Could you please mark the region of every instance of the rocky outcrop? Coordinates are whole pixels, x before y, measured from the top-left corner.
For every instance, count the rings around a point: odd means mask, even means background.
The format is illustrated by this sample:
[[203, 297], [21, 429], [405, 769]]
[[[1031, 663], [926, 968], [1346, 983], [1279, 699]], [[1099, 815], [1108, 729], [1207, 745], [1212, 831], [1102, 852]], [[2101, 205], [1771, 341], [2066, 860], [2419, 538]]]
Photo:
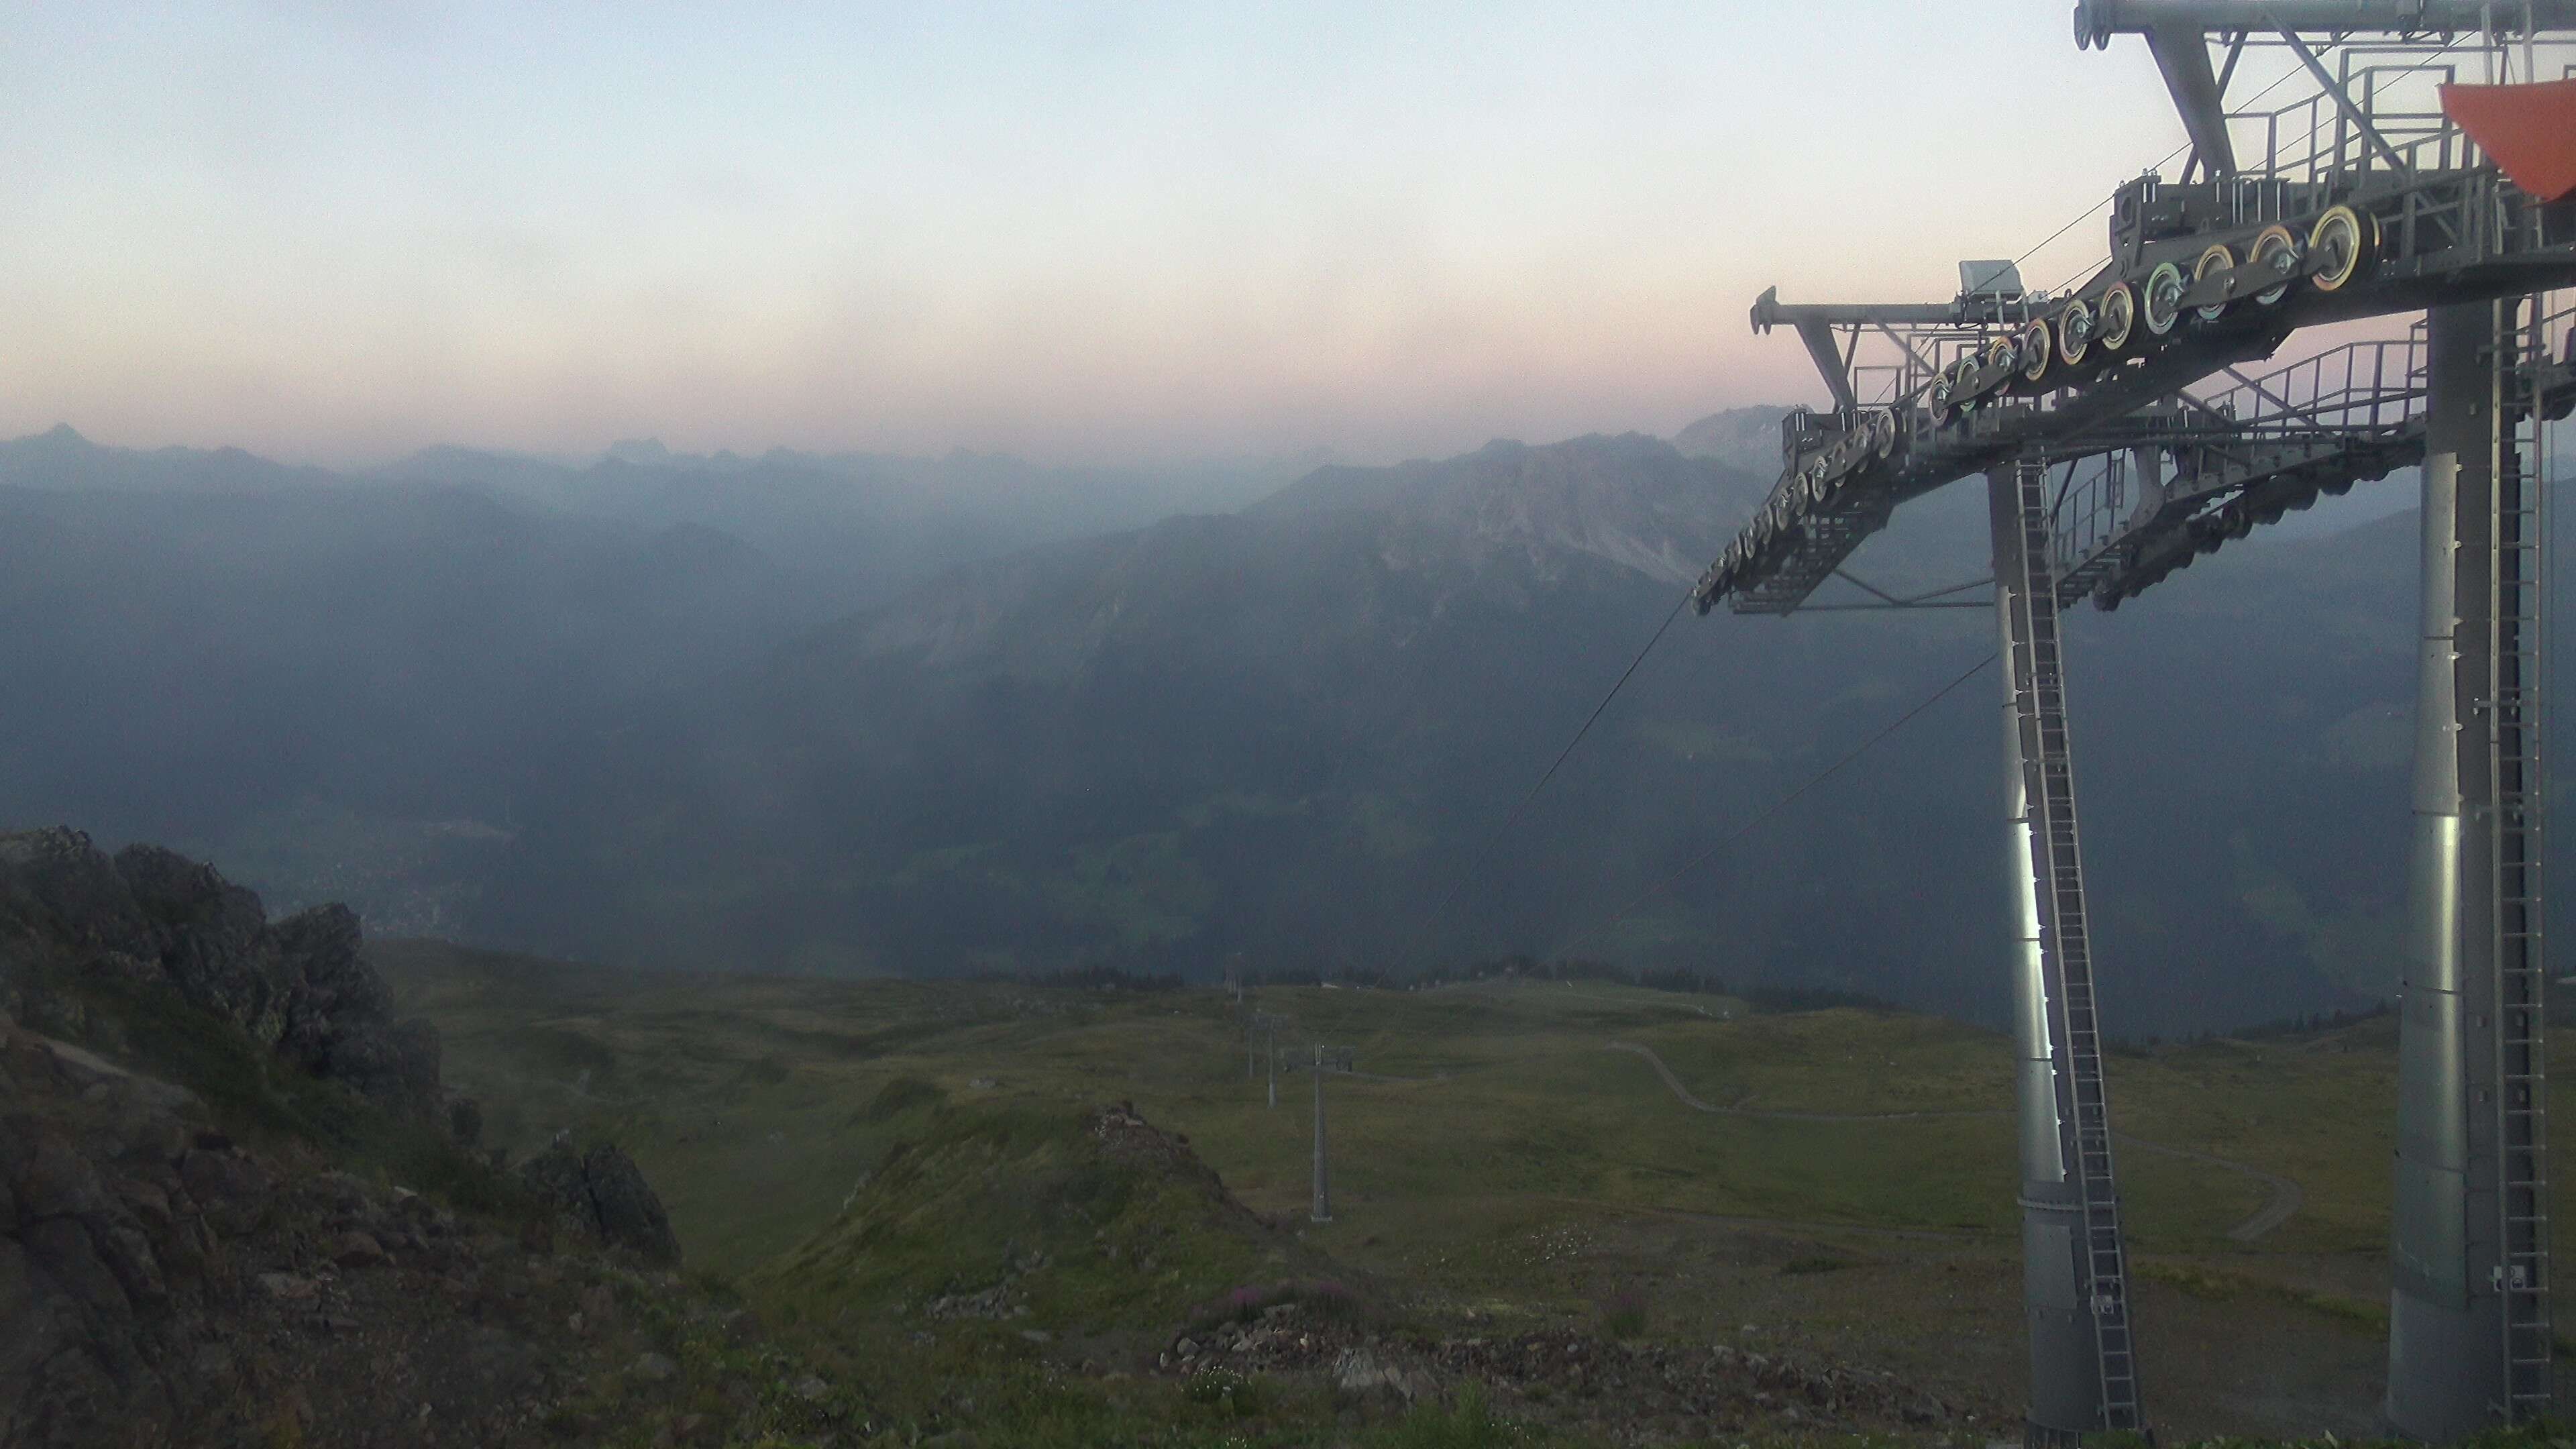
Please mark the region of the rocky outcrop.
[[[118, 853], [112, 868], [131, 894], [136, 912], [141, 916], [145, 946], [133, 954], [159, 965], [164, 977], [199, 1008], [236, 1022], [262, 1043], [275, 1044], [284, 1028], [292, 994], [292, 976], [270, 938], [266, 913], [255, 893], [226, 881], [213, 868], [157, 846], [134, 845]], [[37, 832], [57, 839], [56, 854], [65, 851], [59, 838], [70, 835], [80, 849], [89, 843], [69, 830]]]
[[0, 1444], [13, 1449], [154, 1449], [265, 1444], [422, 1446], [426, 1449], [540, 1449], [566, 1443], [768, 1443], [781, 1417], [759, 1394], [768, 1382], [797, 1385], [794, 1423], [820, 1432], [852, 1418], [856, 1403], [823, 1387], [807, 1366], [749, 1337], [757, 1326], [739, 1311], [694, 1297], [676, 1273], [642, 1272], [512, 1219], [490, 1220], [388, 1182], [322, 1168], [309, 1145], [272, 1153], [232, 1142], [192, 1093], [0, 1019]]
[[75, 1048], [27, 1033], [0, 1017], [0, 1329], [0, 1443], [146, 1442], [233, 1399], [235, 1383], [208, 1360], [188, 1326], [241, 1292], [230, 1244], [271, 1226], [278, 1191], [274, 1177], [207, 1125], [203, 1109], [186, 1091], [124, 1071]]
[[579, 1152], [568, 1141], [560, 1140], [521, 1166], [523, 1178], [554, 1202], [582, 1229], [603, 1243], [634, 1251], [650, 1263], [676, 1265], [682, 1253], [660, 1201], [631, 1158], [614, 1144], [601, 1143]]
[[439, 1043], [434, 1027], [424, 1020], [395, 1020], [384, 982], [362, 958], [360, 921], [344, 906], [331, 903], [280, 921], [270, 932], [291, 984], [278, 1049], [283, 1056], [317, 1075], [339, 1081], [410, 1116], [433, 1121], [445, 1115], [439, 1092]]
[[1549, 1423], [1581, 1435], [1629, 1442], [1639, 1423], [1665, 1423], [1784, 1437], [1817, 1433], [1895, 1435], [1940, 1425], [2002, 1420], [1999, 1406], [1970, 1409], [1885, 1374], [1851, 1366], [1803, 1363], [1718, 1344], [1705, 1346], [1606, 1340], [1566, 1328], [1499, 1336], [1436, 1337], [1386, 1331], [1350, 1311], [1317, 1312], [1305, 1303], [1287, 1302], [1265, 1307], [1254, 1317], [1198, 1327], [1156, 1357], [1159, 1371], [1184, 1377], [1212, 1370], [1318, 1376], [1344, 1396], [1397, 1406], [1438, 1400], [1447, 1386], [1479, 1382], [1514, 1417]]
[[[747, 1314], [695, 1297], [683, 1280], [551, 1229], [517, 1181], [469, 1148], [480, 1124], [470, 1100], [441, 1101], [437, 1040], [425, 1025], [396, 1021], [353, 914], [333, 905], [270, 923], [257, 898], [206, 866], [149, 846], [107, 857], [76, 831], [0, 833], [0, 1444], [13, 1449], [147, 1449], [240, 1444], [380, 1444], [519, 1449], [566, 1443], [762, 1442], [784, 1427], [819, 1432], [864, 1418], [799, 1360], [757, 1340]], [[679, 1253], [660, 1203], [623, 1152], [550, 1153], [530, 1180], [552, 1191], [589, 1233], [668, 1265]], [[447, 1142], [376, 1113], [272, 1111], [284, 1099], [328, 1098], [269, 1070], [263, 1056], [352, 1088], [410, 1121], [445, 1126]], [[757, 1391], [771, 1380], [793, 1386], [787, 1411]]]
[[226, 881], [214, 868], [153, 845], [131, 845], [110, 859], [79, 831], [51, 829], [0, 834], [0, 1003], [35, 1024], [67, 1026], [52, 1015], [75, 1009], [42, 994], [47, 968], [169, 987], [196, 1008], [232, 1023], [303, 1071], [343, 1083], [406, 1119], [442, 1123], [450, 1115], [439, 1086], [439, 1045], [427, 1022], [396, 1020], [383, 982], [363, 958], [361, 923], [344, 906], [326, 905], [271, 923], [256, 893]]

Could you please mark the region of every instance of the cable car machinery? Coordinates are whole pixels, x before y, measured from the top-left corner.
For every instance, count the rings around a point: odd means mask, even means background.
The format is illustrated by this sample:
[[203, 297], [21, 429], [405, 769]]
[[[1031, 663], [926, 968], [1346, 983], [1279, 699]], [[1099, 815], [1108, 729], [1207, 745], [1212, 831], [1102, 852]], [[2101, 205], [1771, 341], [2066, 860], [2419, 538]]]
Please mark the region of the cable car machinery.
[[[2086, 596], [2108, 610], [2254, 527], [2403, 466], [2423, 465], [2427, 570], [2398, 1154], [2388, 1415], [2402, 1432], [2440, 1440], [2543, 1411], [2550, 1401], [2540, 950], [2540, 556], [2548, 422], [2576, 404], [2576, 312], [2563, 289], [2576, 283], [2576, 127], [2576, 1], [2352, 0], [2081, 0], [2074, 14], [2079, 48], [2142, 35], [2182, 118], [2191, 155], [2177, 179], [2141, 174], [2111, 197], [2108, 256], [2070, 287], [2027, 291], [2010, 263], [1964, 263], [1952, 302], [1896, 305], [1786, 305], [1766, 290], [1751, 311], [1758, 333], [1789, 326], [1816, 361], [1833, 406], [1783, 420], [1783, 471], [1769, 498], [1698, 583], [1696, 607], [1785, 616], [1801, 608], [1942, 606], [1967, 587], [1855, 606], [1809, 602], [1900, 503], [1974, 474], [1986, 477], [2006, 682], [2006, 809], [2018, 928], [2015, 1003], [2033, 1443], [2064, 1443], [2093, 1429], [2143, 1429], [2103, 1081], [2059, 654], [2058, 610]], [[2249, 376], [2301, 328], [2422, 311], [2408, 336], [2355, 341]], [[2271, 109], [2226, 107], [2241, 60], [2277, 49], [2314, 91]], [[2514, 108], [2504, 122], [2454, 119], [2451, 92], [2469, 66]]]

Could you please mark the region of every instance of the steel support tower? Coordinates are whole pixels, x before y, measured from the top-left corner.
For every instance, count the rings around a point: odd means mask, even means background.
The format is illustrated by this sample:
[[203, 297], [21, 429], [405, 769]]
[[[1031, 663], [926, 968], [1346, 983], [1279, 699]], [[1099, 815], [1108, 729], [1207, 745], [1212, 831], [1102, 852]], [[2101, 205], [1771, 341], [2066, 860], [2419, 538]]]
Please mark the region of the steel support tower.
[[1317, 1045], [1312, 1069], [1314, 1086], [1312, 1189], [1311, 1221], [1323, 1223], [1332, 1222], [1327, 1151], [1325, 1076], [1330, 1071], [1349, 1072], [1354, 1070], [1355, 1048]]
[[2388, 1417], [2407, 1435], [2441, 1441], [2547, 1408], [2551, 1389], [2540, 906], [2540, 493], [2519, 437], [2515, 303], [2498, 300], [2433, 309], [2429, 321], [2426, 456], [2423, 468], [2423, 562], [2408, 942], [2400, 1035], [2400, 1102], [2394, 1209]]
[[1247, 1036], [1258, 1037], [1263, 1045], [1258, 1049], [1268, 1063], [1268, 1106], [1274, 1110], [1278, 1104], [1277, 1078], [1278, 1074], [1278, 1031], [1289, 1023], [1286, 1017], [1257, 1009], [1252, 1012]]
[[2032, 1398], [2029, 1421], [2051, 1439], [2071, 1439], [2088, 1427], [2136, 1430], [2141, 1420], [2093, 985], [2060, 645], [2057, 590], [2049, 559], [2048, 469], [2015, 463], [1988, 474], [2000, 656], [2006, 662], [2003, 723], [2008, 857], [2017, 944], [2013, 989], [2026, 1308], [2030, 1339]]
[[[1765, 291], [1752, 322], [1795, 330], [1824, 378], [1832, 409], [1786, 420], [1780, 483], [1699, 584], [1701, 611], [1961, 607], [1966, 585], [1905, 597], [1852, 578], [1845, 561], [1904, 501], [1968, 476], [1987, 478], [2005, 684], [2006, 798], [2016, 946], [2013, 974], [2033, 1443], [2064, 1443], [2087, 1431], [2144, 1427], [2111, 1155], [2057, 610], [2084, 597], [2109, 610], [2261, 524], [2402, 466], [2423, 466], [2424, 592], [2392, 1278], [2389, 1419], [2402, 1433], [2443, 1440], [2547, 1410], [2551, 1373], [2541, 946], [2544, 423], [2576, 404], [2576, 285], [2576, 0], [2081, 0], [2074, 16], [2079, 47], [2143, 37], [2182, 119], [2191, 157], [2175, 181], [2151, 170], [2112, 197], [2108, 258], [2059, 291], [2026, 289], [2011, 263], [1962, 263], [1960, 294], [1949, 304], [1787, 305]], [[2426, 312], [2409, 338], [2356, 341], [2255, 376], [2241, 370], [2311, 324]], [[2241, 59], [2268, 49], [2285, 73], [2238, 110], [2227, 99]], [[1860, 604], [1812, 600], [1837, 577], [1872, 596]], [[2288, 79], [2310, 90], [2268, 110], [2251, 108]]]

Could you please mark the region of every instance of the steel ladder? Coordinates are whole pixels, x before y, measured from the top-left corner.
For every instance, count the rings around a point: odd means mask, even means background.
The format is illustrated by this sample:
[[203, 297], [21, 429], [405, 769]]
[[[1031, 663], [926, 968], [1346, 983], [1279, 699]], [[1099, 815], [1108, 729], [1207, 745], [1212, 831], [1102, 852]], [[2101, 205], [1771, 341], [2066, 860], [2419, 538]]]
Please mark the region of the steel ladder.
[[2494, 888], [2493, 1108], [2497, 1160], [2498, 1266], [2506, 1398], [2503, 1417], [2520, 1421], [2544, 1415], [2551, 1405], [2553, 1320], [2549, 1294], [2550, 1231], [2546, 1167], [2545, 970], [2542, 923], [2542, 845], [2545, 787], [2541, 742], [2546, 559], [2547, 426], [2533, 393], [2548, 352], [2537, 314], [2526, 332], [2512, 325], [2512, 302], [2499, 303], [2489, 398], [2496, 420], [2490, 494], [2490, 708], [2486, 711], [2492, 771], [2491, 878]]

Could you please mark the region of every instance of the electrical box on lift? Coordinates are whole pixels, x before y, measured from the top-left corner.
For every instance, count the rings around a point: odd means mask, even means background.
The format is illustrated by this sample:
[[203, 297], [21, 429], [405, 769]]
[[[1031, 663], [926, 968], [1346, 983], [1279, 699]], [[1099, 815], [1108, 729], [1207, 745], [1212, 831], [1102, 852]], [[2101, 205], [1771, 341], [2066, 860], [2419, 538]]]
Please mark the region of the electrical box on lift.
[[2024, 296], [2025, 288], [2016, 263], [2008, 260], [1962, 260], [1958, 264], [1961, 285], [1960, 291], [1962, 298], [1994, 301], [2010, 301]]

